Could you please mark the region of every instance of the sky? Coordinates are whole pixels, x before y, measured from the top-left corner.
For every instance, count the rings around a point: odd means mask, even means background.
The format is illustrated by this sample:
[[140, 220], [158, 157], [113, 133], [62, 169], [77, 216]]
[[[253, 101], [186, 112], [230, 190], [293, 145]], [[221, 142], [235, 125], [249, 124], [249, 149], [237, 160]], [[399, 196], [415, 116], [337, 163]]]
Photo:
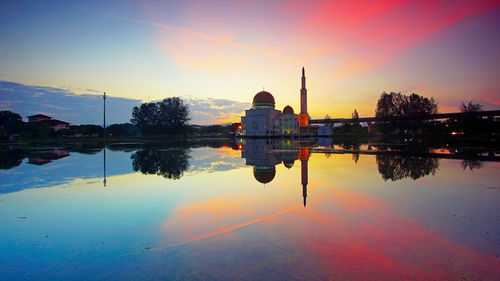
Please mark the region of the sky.
[[[192, 109], [192, 124], [207, 124], [236, 122], [250, 106], [253, 96], [264, 88], [275, 96], [277, 110], [289, 104], [297, 111], [299, 107], [300, 76], [302, 65], [306, 69], [308, 96], [308, 111], [312, 118], [321, 118], [328, 114], [333, 118], [350, 117], [355, 108], [361, 117], [373, 116], [378, 98], [382, 92], [416, 93], [437, 100], [440, 112], [454, 112], [462, 102], [474, 101], [483, 104], [486, 109], [500, 109], [500, 1], [413, 1], [409, 0], [369, 1], [258, 1], [244, 0], [222, 1], [7, 1], [0, 2], [0, 110], [16, 110], [25, 117], [33, 111], [52, 113], [55, 117], [74, 123], [98, 123], [98, 110], [78, 111], [78, 97], [82, 104], [89, 102], [89, 95], [100, 95], [104, 92], [121, 102], [115, 117], [109, 117], [116, 123], [129, 122], [132, 107], [141, 103], [176, 96], [182, 97]], [[40, 104], [61, 106], [56, 93], [49, 99], [35, 100], [41, 89], [48, 89], [61, 95], [72, 96], [76, 105], [66, 106], [66, 110], [48, 110]]]

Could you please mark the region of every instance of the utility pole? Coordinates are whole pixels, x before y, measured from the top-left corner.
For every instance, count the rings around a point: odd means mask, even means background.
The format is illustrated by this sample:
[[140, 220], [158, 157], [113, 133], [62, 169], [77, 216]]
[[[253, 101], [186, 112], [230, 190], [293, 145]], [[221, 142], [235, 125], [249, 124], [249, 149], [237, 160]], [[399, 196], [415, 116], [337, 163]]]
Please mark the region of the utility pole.
[[103, 124], [104, 134], [104, 138], [106, 135], [106, 108], [105, 104], [106, 100], [106, 94], [104, 91], [103, 100]]

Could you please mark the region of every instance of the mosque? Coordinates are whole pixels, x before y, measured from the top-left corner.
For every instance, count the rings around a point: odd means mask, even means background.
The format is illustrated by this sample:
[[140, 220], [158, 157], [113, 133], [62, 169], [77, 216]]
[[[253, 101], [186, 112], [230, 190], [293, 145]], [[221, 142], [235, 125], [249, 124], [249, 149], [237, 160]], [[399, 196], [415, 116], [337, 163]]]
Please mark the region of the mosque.
[[262, 91], [256, 94], [253, 99], [252, 108], [245, 111], [245, 116], [241, 116], [241, 127], [238, 132], [238, 136], [249, 137], [255, 137], [294, 136], [315, 135], [317, 132], [317, 127], [309, 126], [309, 115], [307, 111], [307, 94], [305, 72], [304, 67], [302, 69], [302, 75], [300, 95], [300, 114], [295, 114], [293, 108], [289, 105], [285, 106], [283, 111], [275, 110], [275, 101], [273, 95], [266, 91]]

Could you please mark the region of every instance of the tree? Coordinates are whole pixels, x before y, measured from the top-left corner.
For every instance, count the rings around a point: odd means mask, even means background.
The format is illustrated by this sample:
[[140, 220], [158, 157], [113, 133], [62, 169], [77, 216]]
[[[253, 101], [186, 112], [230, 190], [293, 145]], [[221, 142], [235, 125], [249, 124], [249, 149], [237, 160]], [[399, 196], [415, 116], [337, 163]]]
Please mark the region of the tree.
[[480, 116], [472, 116], [472, 114], [482, 111], [482, 105], [473, 103], [470, 101], [466, 104], [462, 103], [459, 108], [461, 112], [470, 114], [470, 116], [466, 116], [463, 118], [457, 121], [457, 126], [456, 130], [461, 131], [465, 133], [477, 133], [484, 130], [487, 130], [488, 126], [487, 121], [482, 119]]
[[421, 131], [426, 123], [425, 121], [419, 120], [406, 119], [403, 117], [422, 117], [427, 115], [436, 114], [438, 111], [438, 107], [433, 98], [427, 98], [413, 93], [410, 95], [404, 95], [392, 92], [388, 94], [384, 92], [381, 95], [377, 103], [377, 107], [375, 113], [376, 117], [395, 117], [398, 119], [391, 121], [387, 121], [377, 122], [381, 129], [387, 133], [394, 133], [398, 131], [406, 133], [413, 133], [417, 131]]
[[3, 124], [7, 122], [13, 122], [11, 121], [18, 122], [22, 122], [22, 118], [21, 115], [18, 114], [10, 111], [0, 111], [0, 124]]
[[326, 122], [325, 123], [324, 125], [330, 129], [330, 133], [332, 133], [334, 128], [334, 123], [330, 122], [331, 118], [329, 114], [326, 114], [324, 118]]
[[353, 114], [352, 112], [352, 117], [353, 121], [352, 122], [352, 126], [355, 131], [359, 131], [359, 130], [361, 127], [359, 120], [359, 115], [356, 109], [355, 108]]
[[438, 107], [433, 98], [428, 99], [428, 98], [413, 93], [409, 96], [398, 93], [391, 92], [390, 94], [383, 92], [380, 97], [377, 103], [377, 108], [375, 113], [376, 117], [405, 117], [419, 115], [425, 115], [436, 114], [438, 111]]
[[18, 114], [10, 111], [0, 111], [0, 137], [4, 138], [11, 134], [19, 134], [26, 130], [26, 126], [25, 122], [22, 121], [22, 117]]
[[475, 104], [471, 102], [470, 100], [468, 104], [462, 103], [459, 108], [461, 112], [468, 113], [474, 112], [478, 112], [482, 111], [482, 107], [484, 107], [480, 104]]
[[158, 102], [143, 103], [140, 107], [134, 107], [133, 109], [131, 123], [139, 128], [143, 134], [180, 134], [186, 132], [188, 122], [190, 119], [188, 106], [184, 104], [183, 100], [177, 97], [170, 97]]
[[352, 119], [359, 119], [359, 115], [356, 109], [355, 109], [353, 113], [352, 114]]

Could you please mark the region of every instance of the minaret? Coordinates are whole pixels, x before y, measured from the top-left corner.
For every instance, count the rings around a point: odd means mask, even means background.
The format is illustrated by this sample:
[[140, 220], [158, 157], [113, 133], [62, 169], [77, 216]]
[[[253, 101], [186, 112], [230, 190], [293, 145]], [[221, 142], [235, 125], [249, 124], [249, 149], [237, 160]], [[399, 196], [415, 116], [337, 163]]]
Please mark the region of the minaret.
[[309, 116], [307, 110], [307, 92], [306, 85], [305, 70], [303, 66], [302, 71], [301, 85], [300, 94], [300, 103], [301, 111], [298, 117], [299, 117], [299, 126], [308, 126], [309, 124]]
[[303, 66], [302, 70], [301, 87], [300, 93], [301, 103], [301, 112], [299, 113], [307, 113], [307, 92], [306, 85], [305, 70]]

